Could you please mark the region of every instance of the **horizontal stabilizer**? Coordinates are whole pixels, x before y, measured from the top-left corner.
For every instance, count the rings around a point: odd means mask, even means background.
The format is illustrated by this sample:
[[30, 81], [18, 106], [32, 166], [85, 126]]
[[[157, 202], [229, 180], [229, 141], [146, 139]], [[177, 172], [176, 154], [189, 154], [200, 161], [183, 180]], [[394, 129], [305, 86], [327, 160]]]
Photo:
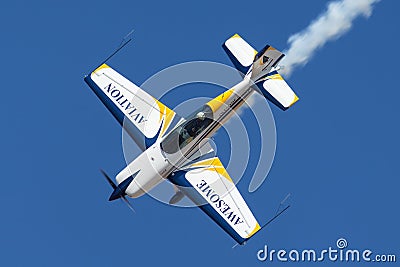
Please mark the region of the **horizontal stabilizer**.
[[225, 51], [234, 65], [241, 73], [246, 74], [249, 69], [253, 63], [254, 56], [257, 54], [257, 51], [243, 39], [237, 34], [235, 34], [230, 38], [222, 45]]
[[277, 71], [273, 71], [267, 75], [267, 76], [256, 83], [260, 91], [260, 93], [270, 101], [283, 110], [285, 110], [292, 106], [296, 102], [300, 99], [298, 97], [295, 93], [283, 78]]

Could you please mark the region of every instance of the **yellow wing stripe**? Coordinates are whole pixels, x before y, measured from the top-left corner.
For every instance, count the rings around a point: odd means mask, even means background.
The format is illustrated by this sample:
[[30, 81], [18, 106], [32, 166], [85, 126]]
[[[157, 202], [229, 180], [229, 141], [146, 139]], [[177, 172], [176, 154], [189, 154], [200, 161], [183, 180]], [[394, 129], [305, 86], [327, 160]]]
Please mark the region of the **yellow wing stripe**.
[[289, 106], [290, 107], [294, 104], [299, 100], [299, 98], [296, 94], [293, 101]]
[[161, 138], [170, 125], [174, 117], [175, 113], [175, 112], [166, 106], [156, 99], [154, 98], [159, 108], [159, 113], [160, 111], [159, 117], [159, 121], [160, 123], [162, 119], [165, 114], [165, 118], [163, 124], [162, 129], [160, 133], [159, 138]]
[[94, 73], [102, 69], [107, 68], [111, 68], [106, 64], [102, 64], [102, 65], [98, 67], [98, 68], [93, 71], [93, 73]]
[[249, 238], [255, 234], [255, 233], [261, 229], [260, 225], [257, 223], [255, 227], [252, 231], [247, 237], [248, 238]]
[[216, 112], [227, 100], [232, 94], [234, 90], [233, 88], [231, 89], [230, 89], [221, 94], [207, 103], [207, 105], [211, 108], [213, 112]]
[[163, 136], [166, 131], [170, 125], [173, 119], [175, 114], [172, 110], [165, 106], [165, 118], [163, 128], [161, 133], [159, 137]]
[[276, 80], [284, 80], [282, 76], [279, 74], [273, 74], [275, 75], [268, 76], [267, 79]]
[[159, 108], [159, 121], [160, 123], [164, 114], [164, 111], [166, 107], [161, 102], [154, 98], [154, 99], [156, 102]]
[[222, 166], [222, 163], [218, 160], [218, 162], [215, 161], [217, 161], [218, 158], [214, 157], [214, 158], [203, 160], [190, 165], [190, 167], [207, 167], [211, 165], [214, 165], [215, 166], [214, 162], [215, 162], [218, 164], [219, 161], [220, 166]]
[[224, 177], [229, 181], [233, 183], [233, 181], [226, 170], [222, 163], [217, 156], [213, 158], [209, 159], [198, 162], [191, 165], [189, 166], [192, 167], [205, 167], [205, 170], [217, 172], [220, 175]]
[[233, 183], [232, 179], [231, 178], [224, 167], [209, 167], [211, 168], [207, 168], [206, 170], [213, 171], [217, 172], [217, 173], [225, 178], [230, 182]]

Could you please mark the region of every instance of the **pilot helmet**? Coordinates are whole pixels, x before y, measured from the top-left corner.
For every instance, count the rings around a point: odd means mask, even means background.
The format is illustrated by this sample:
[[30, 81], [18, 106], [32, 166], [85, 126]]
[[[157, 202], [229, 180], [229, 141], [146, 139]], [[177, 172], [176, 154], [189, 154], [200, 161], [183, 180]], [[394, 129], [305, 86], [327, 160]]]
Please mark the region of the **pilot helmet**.
[[196, 116], [198, 119], [203, 120], [205, 119], [205, 113], [203, 112], [198, 112]]

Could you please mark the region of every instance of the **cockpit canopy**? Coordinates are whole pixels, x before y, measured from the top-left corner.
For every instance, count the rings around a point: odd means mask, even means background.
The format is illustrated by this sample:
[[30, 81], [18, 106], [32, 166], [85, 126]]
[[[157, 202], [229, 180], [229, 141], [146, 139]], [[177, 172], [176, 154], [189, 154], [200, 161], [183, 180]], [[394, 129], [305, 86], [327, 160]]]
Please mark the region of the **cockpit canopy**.
[[170, 133], [168, 135], [161, 143], [161, 149], [165, 152], [169, 154], [173, 154], [177, 152], [188, 144], [201, 133], [210, 125], [213, 120], [213, 113], [211, 109], [208, 105], [204, 105], [204, 106], [190, 115], [185, 122]]

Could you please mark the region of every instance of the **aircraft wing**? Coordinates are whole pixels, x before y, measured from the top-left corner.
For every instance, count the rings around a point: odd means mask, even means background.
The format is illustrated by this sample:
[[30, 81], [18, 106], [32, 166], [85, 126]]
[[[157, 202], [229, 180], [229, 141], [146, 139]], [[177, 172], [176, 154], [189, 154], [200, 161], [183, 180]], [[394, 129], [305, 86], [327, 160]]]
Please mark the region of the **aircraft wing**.
[[89, 75], [85, 77], [85, 81], [132, 138], [143, 151], [154, 143], [158, 139], [174, 127], [181, 119], [176, 113], [114, 70], [104, 63]]
[[258, 231], [262, 229], [249, 208], [229, 175], [218, 157], [210, 158], [199, 160], [185, 167], [170, 177], [170, 180], [178, 186], [180, 190], [196, 204], [213, 220], [241, 245]]

